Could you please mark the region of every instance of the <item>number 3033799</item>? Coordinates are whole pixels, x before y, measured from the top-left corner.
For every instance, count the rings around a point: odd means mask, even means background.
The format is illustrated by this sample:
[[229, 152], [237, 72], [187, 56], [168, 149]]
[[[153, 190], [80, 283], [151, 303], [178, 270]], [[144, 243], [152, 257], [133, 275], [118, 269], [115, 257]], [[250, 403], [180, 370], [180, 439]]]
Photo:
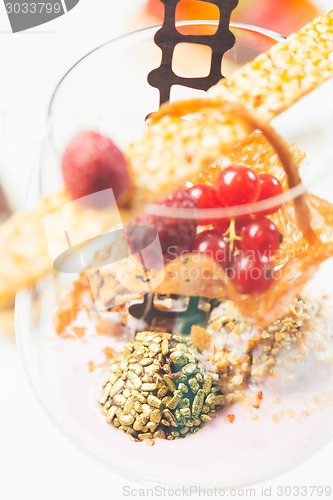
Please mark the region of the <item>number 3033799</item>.
[[39, 14], [43, 13], [52, 14], [52, 13], [59, 14], [61, 11], [61, 3], [42, 3], [44, 2], [29, 3], [26, 2], [22, 3], [14, 2], [10, 3], [8, 1], [5, 5], [8, 15], [13, 13], [18, 14]]

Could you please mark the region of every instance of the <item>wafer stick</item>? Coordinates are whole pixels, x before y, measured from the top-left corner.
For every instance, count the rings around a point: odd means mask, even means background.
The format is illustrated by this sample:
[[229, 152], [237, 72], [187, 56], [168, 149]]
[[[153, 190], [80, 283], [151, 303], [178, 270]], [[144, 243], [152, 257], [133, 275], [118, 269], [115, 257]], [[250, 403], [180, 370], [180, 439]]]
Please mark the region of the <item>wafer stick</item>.
[[[100, 235], [110, 228], [110, 214], [108, 209], [102, 210], [88, 209], [73, 203], [69, 194], [64, 190], [55, 195], [42, 199], [39, 205], [31, 211], [26, 213], [19, 213], [14, 215], [0, 226], [0, 307], [12, 304], [16, 292], [22, 288], [33, 285], [38, 280], [42, 278], [52, 270], [52, 264], [47, 245], [44, 223], [46, 217], [51, 213], [64, 206], [69, 207], [66, 211], [67, 222], [82, 242], [96, 234]], [[64, 237], [64, 232], [53, 231], [51, 245], [58, 247]], [[126, 211], [122, 210], [121, 213], [125, 222], [127, 216]]]

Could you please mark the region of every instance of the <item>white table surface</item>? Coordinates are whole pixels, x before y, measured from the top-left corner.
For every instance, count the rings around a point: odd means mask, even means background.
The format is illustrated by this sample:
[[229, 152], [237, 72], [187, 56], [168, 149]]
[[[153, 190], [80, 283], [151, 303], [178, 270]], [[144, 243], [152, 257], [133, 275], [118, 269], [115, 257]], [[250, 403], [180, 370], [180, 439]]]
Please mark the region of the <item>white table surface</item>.
[[[79, 4], [71, 13], [49, 24], [29, 32], [13, 35], [9, 31], [9, 26], [2, 2], [0, 6], [0, 112], [10, 110], [11, 121], [8, 125], [7, 140], [0, 143], [0, 176], [10, 194], [13, 205], [18, 208], [23, 206], [26, 187], [41, 131], [49, 97], [56, 83], [70, 65], [90, 49], [102, 42], [118, 34], [126, 32], [143, 22], [138, 17], [143, 0], [121, 0], [119, 7], [113, 0], [81, 0]], [[101, 500], [107, 498], [126, 498], [124, 487], [133, 489], [132, 496], [139, 496], [139, 485], [116, 475], [73, 444], [55, 425], [38, 402], [22, 368], [13, 338], [0, 331], [0, 500], [34, 500]], [[333, 490], [332, 460], [333, 456], [333, 442], [329, 442], [321, 451], [292, 471], [262, 485], [255, 485], [255, 492], [238, 492], [240, 497], [263, 497], [262, 486], [266, 489], [266, 496], [277, 497], [277, 486], [331, 485]], [[317, 498], [316, 494], [310, 495], [310, 488], [304, 498]], [[201, 496], [193, 494], [191, 498], [204, 498], [201, 492]], [[326, 6], [332, 3], [324, 0]], [[146, 497], [150, 494], [145, 490]]]

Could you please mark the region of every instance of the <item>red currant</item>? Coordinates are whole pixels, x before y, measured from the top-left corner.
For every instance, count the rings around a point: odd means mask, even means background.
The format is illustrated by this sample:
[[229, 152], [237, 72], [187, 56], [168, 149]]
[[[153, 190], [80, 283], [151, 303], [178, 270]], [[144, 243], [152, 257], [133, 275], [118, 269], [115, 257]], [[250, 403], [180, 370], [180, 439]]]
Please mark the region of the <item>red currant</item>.
[[[283, 194], [283, 188], [281, 184], [277, 178], [269, 174], [260, 174], [259, 177], [260, 191], [258, 201], [264, 200], [279, 195]], [[282, 205], [278, 204], [257, 213], [261, 215], [266, 215], [271, 214], [275, 212], [280, 209]]]
[[260, 186], [258, 177], [252, 170], [245, 166], [238, 165], [234, 165], [226, 168], [219, 176], [217, 182], [217, 193], [221, 204], [225, 206], [237, 206], [257, 201], [260, 191]]
[[[224, 231], [224, 235], [232, 248], [232, 249], [236, 249], [242, 250], [241, 239], [241, 234], [244, 227], [249, 222], [255, 220], [255, 216], [251, 215], [242, 216], [242, 219], [237, 218], [230, 220], [228, 225]], [[233, 225], [231, 224], [234, 219]]]
[[213, 227], [223, 233], [227, 231], [230, 225], [230, 219], [226, 218], [224, 218], [216, 219], [218, 218], [210, 220]]
[[271, 286], [273, 282], [272, 268], [268, 260], [264, 258], [254, 258], [252, 254], [241, 253], [235, 257], [232, 267], [229, 272], [229, 277], [239, 294], [259, 295], [267, 291]]
[[239, 248], [241, 237], [239, 236], [239, 232], [241, 232], [237, 229], [238, 223], [234, 218], [230, 220], [230, 223], [227, 229], [224, 233], [225, 240], [228, 242], [230, 247], [231, 251], [234, 251], [235, 248]]
[[197, 184], [188, 189], [192, 197], [196, 199], [197, 203], [197, 206], [199, 209], [220, 207], [221, 205], [218, 198], [217, 193], [215, 188], [209, 185], [202, 184]]
[[[189, 189], [191, 196], [195, 199], [197, 203], [197, 207], [200, 209], [215, 208], [221, 207], [221, 204], [218, 198], [216, 189], [209, 185], [202, 184], [198, 184], [193, 186]], [[214, 219], [199, 219], [199, 225], [206, 225], [214, 223]]]
[[255, 220], [256, 219], [256, 215], [252, 214], [242, 214], [242, 215], [235, 217], [236, 223], [236, 228], [237, 234], [239, 234], [242, 228], [248, 223]]
[[264, 256], [268, 258], [272, 256], [279, 248], [281, 241], [281, 235], [275, 224], [265, 217], [262, 217], [245, 225], [241, 231], [241, 248], [246, 252], [252, 252], [257, 256]]
[[221, 267], [225, 269], [231, 266], [232, 254], [229, 245], [225, 240], [221, 234], [221, 233], [215, 230], [210, 230], [202, 232], [198, 235], [194, 244], [193, 250], [198, 252], [207, 254], [219, 263]]

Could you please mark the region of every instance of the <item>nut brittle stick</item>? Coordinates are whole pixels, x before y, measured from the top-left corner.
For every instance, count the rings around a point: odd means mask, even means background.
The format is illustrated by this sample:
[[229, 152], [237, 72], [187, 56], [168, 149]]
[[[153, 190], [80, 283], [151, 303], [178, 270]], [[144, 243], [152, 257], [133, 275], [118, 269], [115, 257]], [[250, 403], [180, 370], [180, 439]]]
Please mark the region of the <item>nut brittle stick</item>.
[[260, 55], [254, 60], [233, 73], [230, 78], [222, 80], [208, 91], [209, 96], [229, 101], [236, 101], [244, 104], [249, 110], [254, 111], [264, 120], [270, 120], [291, 106], [297, 101], [333, 76], [333, 10], [327, 14], [319, 17], [305, 26], [298, 32], [291, 35], [287, 38], [285, 43], [277, 43], [267, 52]]

